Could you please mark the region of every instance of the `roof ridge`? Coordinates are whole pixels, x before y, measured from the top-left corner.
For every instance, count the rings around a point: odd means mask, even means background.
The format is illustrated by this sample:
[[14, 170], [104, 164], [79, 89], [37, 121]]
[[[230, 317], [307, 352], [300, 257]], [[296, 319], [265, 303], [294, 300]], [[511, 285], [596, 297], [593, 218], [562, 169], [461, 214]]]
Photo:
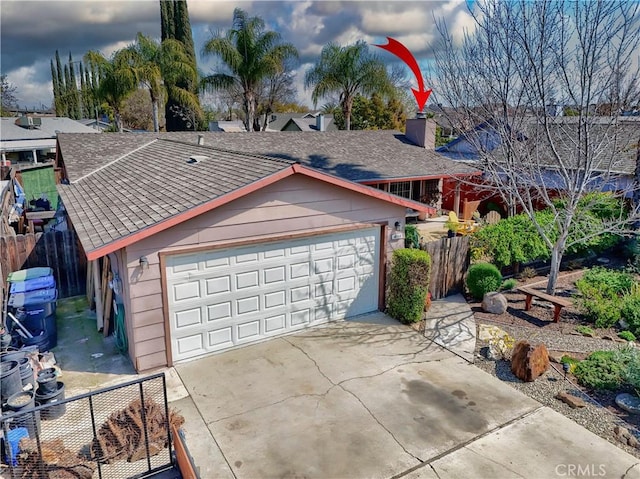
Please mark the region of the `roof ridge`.
[[115, 163], [136, 152], [143, 148], [144, 148], [159, 140], [155, 137], [154, 139], [130, 151], [111, 161], [84, 175], [72, 182], [71, 183], [75, 184], [88, 177], [102, 170]]
[[219, 152], [230, 153], [247, 157], [251, 157], [269, 160], [274, 162], [283, 163], [288, 165], [299, 164], [300, 160], [290, 160], [254, 153], [241, 151], [209, 145], [199, 145], [195, 143], [184, 140], [169, 138], [158, 138], [159, 141], [163, 141], [187, 145], [189, 146], [203, 148]]

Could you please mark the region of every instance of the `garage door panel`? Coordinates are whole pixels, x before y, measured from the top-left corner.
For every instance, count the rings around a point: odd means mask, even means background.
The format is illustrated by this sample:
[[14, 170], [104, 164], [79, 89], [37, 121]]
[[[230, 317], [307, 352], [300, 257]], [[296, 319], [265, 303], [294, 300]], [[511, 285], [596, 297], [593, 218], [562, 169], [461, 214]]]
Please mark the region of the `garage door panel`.
[[167, 258], [167, 286], [171, 327], [173, 358], [177, 361], [301, 329], [328, 321], [377, 309], [378, 293], [378, 258], [379, 228], [304, 238], [293, 241], [259, 244], [232, 249], [211, 251]]

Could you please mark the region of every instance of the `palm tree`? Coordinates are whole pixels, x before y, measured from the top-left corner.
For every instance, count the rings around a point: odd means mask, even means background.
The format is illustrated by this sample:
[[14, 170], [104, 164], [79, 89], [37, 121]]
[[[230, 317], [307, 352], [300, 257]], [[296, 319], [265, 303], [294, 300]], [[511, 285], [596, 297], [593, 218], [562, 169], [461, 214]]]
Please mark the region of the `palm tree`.
[[116, 126], [119, 132], [123, 132], [123, 127], [120, 112], [124, 101], [137, 87], [138, 81], [131, 52], [127, 49], [116, 51], [111, 58], [107, 59], [104, 55], [97, 51], [89, 51], [85, 56], [85, 62], [87, 63], [98, 72], [98, 82], [96, 88], [96, 97], [100, 100], [105, 102], [113, 109]]
[[236, 7], [233, 17], [233, 28], [227, 31], [225, 35], [215, 34], [204, 44], [203, 51], [204, 55], [218, 55], [228, 69], [230, 73], [215, 73], [203, 79], [203, 86], [208, 89], [218, 90], [223, 89], [230, 89], [237, 85], [243, 93], [243, 108], [245, 115], [245, 126], [249, 132], [253, 130], [256, 116], [257, 96], [263, 81], [271, 76], [283, 71], [285, 60], [292, 58], [297, 58], [297, 50], [291, 43], [280, 43], [280, 35], [273, 31], [264, 31], [265, 23], [260, 17], [248, 17], [246, 12]]
[[167, 39], [159, 43], [141, 33], [138, 33], [136, 43], [127, 48], [130, 52], [136, 77], [149, 91], [153, 110], [153, 123], [155, 132], [159, 132], [159, 107], [161, 99], [170, 97], [192, 110], [201, 116], [201, 108], [197, 95], [178, 85], [195, 84], [198, 80], [198, 74], [182, 42], [174, 39]]
[[339, 94], [339, 101], [345, 120], [345, 128], [350, 131], [351, 123], [351, 112], [356, 94], [370, 95], [376, 92], [383, 95], [392, 94], [393, 87], [383, 63], [377, 56], [369, 53], [367, 45], [363, 40], [344, 47], [331, 42], [323, 48], [318, 62], [305, 73], [305, 87], [313, 87], [312, 98], [316, 106], [319, 99], [334, 94]]

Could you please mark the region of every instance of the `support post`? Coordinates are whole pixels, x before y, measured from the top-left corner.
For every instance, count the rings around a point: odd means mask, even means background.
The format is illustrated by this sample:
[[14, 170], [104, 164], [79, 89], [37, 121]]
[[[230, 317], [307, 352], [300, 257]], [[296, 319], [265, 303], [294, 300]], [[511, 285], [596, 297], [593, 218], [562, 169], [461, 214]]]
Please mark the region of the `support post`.
[[95, 301], [96, 307], [97, 327], [98, 331], [104, 327], [103, 310], [102, 292], [101, 273], [100, 275], [99, 258], [93, 261], [92, 271], [94, 283]]

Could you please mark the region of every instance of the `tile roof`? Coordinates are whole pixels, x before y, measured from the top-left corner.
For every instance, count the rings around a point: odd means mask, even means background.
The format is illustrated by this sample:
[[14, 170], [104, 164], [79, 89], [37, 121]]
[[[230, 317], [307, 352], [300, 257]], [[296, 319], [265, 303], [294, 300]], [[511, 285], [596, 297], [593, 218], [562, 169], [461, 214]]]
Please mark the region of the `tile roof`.
[[[111, 151], [112, 156], [120, 156], [119, 160], [108, 163], [69, 185], [59, 185], [58, 190], [85, 251], [89, 252], [170, 218], [174, 216], [290, 167], [295, 162], [249, 155], [186, 144], [178, 141], [151, 139], [147, 144], [132, 151], [125, 156], [114, 154], [115, 149]], [[205, 155], [200, 161], [191, 164], [186, 161], [193, 155]]]
[[59, 141], [70, 182], [75, 181], [101, 165], [127, 153], [133, 149], [157, 138], [169, 138], [197, 144], [199, 134], [203, 136], [205, 145], [234, 151], [297, 161], [302, 164], [348, 180], [360, 182], [372, 182], [397, 179], [435, 177], [454, 175], [471, 175], [477, 172], [478, 168], [454, 161], [432, 150], [418, 147], [409, 141], [401, 132], [379, 130], [375, 131], [349, 131], [319, 132], [312, 134], [302, 134], [298, 132], [259, 132], [231, 134], [227, 135], [213, 132], [177, 132], [163, 133], [105, 134], [89, 143], [80, 135], [60, 135]]

